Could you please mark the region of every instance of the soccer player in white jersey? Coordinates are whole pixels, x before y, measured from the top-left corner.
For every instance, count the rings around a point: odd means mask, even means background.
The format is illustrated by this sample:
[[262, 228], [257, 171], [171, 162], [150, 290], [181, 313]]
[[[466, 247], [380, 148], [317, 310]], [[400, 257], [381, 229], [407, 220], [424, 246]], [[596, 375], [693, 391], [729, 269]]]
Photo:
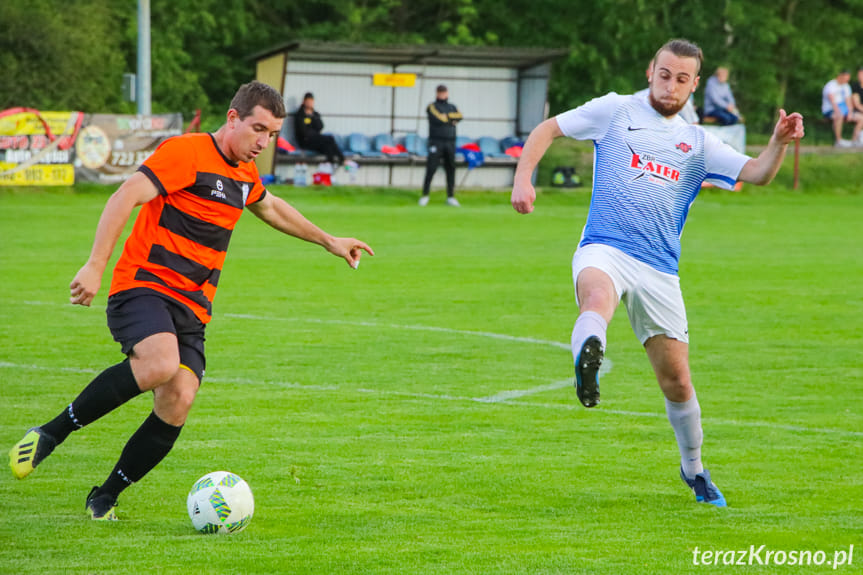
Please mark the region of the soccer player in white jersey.
[[621, 300], [626, 307], [633, 330], [643, 344], [665, 398], [667, 416], [673, 428], [681, 456], [681, 477], [699, 501], [722, 507], [727, 503], [701, 462], [702, 431], [699, 405], [692, 385], [688, 360], [688, 326], [677, 273], [681, 233], [689, 208], [705, 180], [731, 190], [737, 180], [762, 185], [771, 182], [780, 167], [789, 142], [804, 135], [802, 115], [781, 110], [768, 146], [756, 159], [742, 155], [695, 125], [688, 124], [677, 115], [698, 85], [703, 56], [699, 47], [685, 40], [671, 40], [657, 51], [648, 94], [626, 96], [610, 93], [541, 123], [529, 135], [516, 171], [511, 200], [513, 207], [521, 214], [532, 213], [536, 197], [530, 176], [554, 138], [563, 136], [595, 142], [594, 184], [587, 221], [572, 264], [576, 300], [580, 311], [571, 336], [577, 396], [587, 408], [599, 404], [599, 370], [605, 351], [607, 326]]

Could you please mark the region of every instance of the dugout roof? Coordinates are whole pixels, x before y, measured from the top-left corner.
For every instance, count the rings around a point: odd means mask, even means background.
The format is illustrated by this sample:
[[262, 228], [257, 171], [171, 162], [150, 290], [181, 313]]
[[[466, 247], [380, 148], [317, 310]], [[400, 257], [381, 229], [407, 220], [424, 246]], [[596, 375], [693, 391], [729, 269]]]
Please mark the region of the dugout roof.
[[499, 67], [523, 69], [549, 62], [568, 53], [565, 49], [515, 48], [441, 45], [379, 45], [310, 41], [297, 41], [285, 42], [251, 56], [251, 60], [260, 60], [284, 52], [289, 52], [291, 57], [309, 61], [334, 61], [383, 64], [393, 66], [416, 64], [452, 66]]

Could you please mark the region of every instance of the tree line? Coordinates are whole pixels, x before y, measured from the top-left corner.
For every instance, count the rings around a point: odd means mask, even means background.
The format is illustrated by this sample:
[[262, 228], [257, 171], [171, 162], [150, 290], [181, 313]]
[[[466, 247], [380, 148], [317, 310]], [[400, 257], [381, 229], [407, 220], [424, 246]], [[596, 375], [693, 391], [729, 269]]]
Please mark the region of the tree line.
[[[549, 94], [551, 114], [563, 111], [609, 91], [628, 93], [646, 87], [645, 68], [656, 49], [672, 36], [696, 41], [706, 53], [701, 85], [720, 63], [731, 68], [731, 85], [751, 130], [768, 131], [778, 107], [800, 111], [811, 118], [820, 116], [820, 88], [842, 68], [855, 69], [863, 64], [863, 0], [669, 0], [663, 4], [644, 0], [316, 0], [274, 2], [261, 0], [151, 0], [153, 112], [181, 112], [189, 119], [196, 108], [218, 123], [237, 85], [253, 78], [255, 66], [250, 55], [291, 39], [370, 43], [433, 44], [563, 48], [569, 53], [554, 64]], [[134, 112], [134, 104], [121, 100], [121, 75], [136, 69], [137, 4], [135, 0], [2, 0], [0, 12], [0, 107], [25, 106], [48, 110], [80, 110], [96, 112]]]

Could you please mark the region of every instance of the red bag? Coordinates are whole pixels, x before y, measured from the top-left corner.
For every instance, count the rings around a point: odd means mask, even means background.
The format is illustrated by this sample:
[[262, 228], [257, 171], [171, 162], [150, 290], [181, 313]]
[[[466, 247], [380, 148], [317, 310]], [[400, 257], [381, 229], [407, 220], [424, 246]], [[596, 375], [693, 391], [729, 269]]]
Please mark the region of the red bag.
[[295, 147], [289, 143], [286, 139], [282, 137], [278, 137], [277, 141], [277, 145], [278, 149], [287, 152], [295, 152]]
[[313, 174], [313, 184], [316, 185], [327, 186], [331, 186], [331, 174], [321, 172], [317, 172]]
[[519, 158], [522, 154], [523, 150], [523, 146], [512, 146], [507, 148], [504, 153], [510, 156], [515, 158]]

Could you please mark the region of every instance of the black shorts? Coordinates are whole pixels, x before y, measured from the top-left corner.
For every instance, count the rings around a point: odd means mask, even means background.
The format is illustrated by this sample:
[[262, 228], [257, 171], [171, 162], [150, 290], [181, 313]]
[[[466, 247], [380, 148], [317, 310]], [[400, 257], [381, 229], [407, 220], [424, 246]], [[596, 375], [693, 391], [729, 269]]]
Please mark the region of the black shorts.
[[129, 355], [137, 343], [154, 334], [168, 332], [176, 335], [178, 342], [181, 367], [187, 368], [195, 374], [200, 382], [203, 378], [205, 370], [204, 336], [205, 326], [188, 307], [154, 290], [146, 288], [134, 288], [130, 290], [119, 292], [109, 297], [106, 312], [108, 326], [115, 340], [121, 344], [123, 353]]

